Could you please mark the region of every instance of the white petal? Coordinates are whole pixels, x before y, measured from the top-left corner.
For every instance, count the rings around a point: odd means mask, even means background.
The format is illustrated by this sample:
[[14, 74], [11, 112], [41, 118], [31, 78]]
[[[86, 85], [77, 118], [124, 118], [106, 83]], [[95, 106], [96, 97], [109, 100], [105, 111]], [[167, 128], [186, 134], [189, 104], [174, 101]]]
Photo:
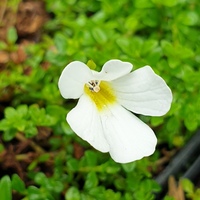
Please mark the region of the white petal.
[[132, 64], [128, 62], [121, 62], [123, 61], [113, 59], [106, 62], [103, 66], [101, 72], [97, 73], [99, 74], [95, 73], [96, 77], [97, 76], [96, 78], [100, 80], [104, 80], [108, 81], [113, 80], [117, 78], [121, 77], [129, 73], [132, 69]]
[[109, 111], [105, 112], [101, 115], [102, 123], [104, 130], [106, 138], [110, 147], [110, 154], [113, 159], [117, 162], [122, 163], [126, 163], [134, 161], [142, 158], [142, 157], [151, 155], [155, 150], [155, 148], [157, 141], [153, 131], [144, 123], [139, 119], [124, 108], [119, 105], [114, 105], [116, 106], [111, 107]]
[[90, 143], [93, 147], [102, 152], [107, 152], [109, 151], [109, 147], [107, 142], [105, 139], [103, 130], [99, 114], [95, 106], [91, 100], [85, 95], [83, 95], [79, 100], [77, 106], [69, 112], [67, 116], [67, 120], [70, 126], [75, 133], [83, 139]]
[[59, 79], [58, 85], [62, 96], [67, 99], [68, 98], [74, 98], [74, 99], [78, 98], [82, 95], [84, 86], [84, 84], [92, 79], [92, 73], [88, 66], [83, 63], [79, 61], [74, 61], [67, 65], [62, 72], [62, 73]]
[[160, 116], [166, 114], [170, 108], [172, 100], [172, 94], [170, 89], [162, 78], [154, 73], [150, 66], [146, 66], [139, 69], [121, 78], [112, 81], [115, 90], [117, 94], [118, 102], [126, 108], [131, 111], [137, 113], [145, 115], [156, 116]]

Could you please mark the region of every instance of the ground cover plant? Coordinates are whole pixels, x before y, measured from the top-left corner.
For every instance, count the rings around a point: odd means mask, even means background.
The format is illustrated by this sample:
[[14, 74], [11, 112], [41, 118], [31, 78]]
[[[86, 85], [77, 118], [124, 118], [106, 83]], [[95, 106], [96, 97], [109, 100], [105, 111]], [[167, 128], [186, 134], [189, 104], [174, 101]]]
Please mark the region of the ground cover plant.
[[[199, 128], [200, 122], [200, 97], [199, 93], [200, 83], [200, 72], [199, 68], [200, 58], [200, 38], [199, 34], [200, 22], [200, 1], [193, 0], [118, 0], [114, 2], [110, 0], [62, 0], [58, 1], [50, 0], [39, 1], [3, 0], [0, 4], [0, 199], [5, 200], [13, 199], [34, 200], [58, 200], [62, 199], [73, 200], [102, 200], [106, 199], [121, 200], [153, 200], [162, 188], [155, 180], [156, 176], [161, 173], [176, 153], [180, 151]], [[96, 150], [90, 145], [75, 134], [66, 121], [66, 115], [76, 104], [78, 100], [66, 100], [61, 97], [58, 87], [58, 79], [65, 66], [76, 59], [87, 64], [93, 69], [100, 71], [104, 63], [111, 59], [118, 59], [132, 63], [135, 70], [149, 64], [156, 73], [164, 79], [171, 89], [173, 94], [173, 101], [170, 111], [162, 117], [154, 117], [139, 115], [137, 116], [153, 129], [158, 139], [156, 151], [152, 156], [126, 164], [120, 164], [113, 161], [108, 153], [104, 154]], [[181, 173], [177, 175], [176, 180], [180, 180], [179, 197], [172, 191], [176, 184], [170, 186], [163, 196], [164, 200], [177, 199], [199, 199], [199, 181], [192, 183], [189, 179], [181, 179]], [[171, 183], [175, 183], [174, 179], [170, 179]]]

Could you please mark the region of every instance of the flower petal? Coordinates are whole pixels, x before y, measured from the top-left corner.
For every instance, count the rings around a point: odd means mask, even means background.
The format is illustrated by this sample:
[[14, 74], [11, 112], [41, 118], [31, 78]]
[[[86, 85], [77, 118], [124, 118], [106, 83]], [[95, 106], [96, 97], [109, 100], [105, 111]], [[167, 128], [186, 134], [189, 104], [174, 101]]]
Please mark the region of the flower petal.
[[101, 117], [106, 139], [110, 147], [110, 154], [113, 159], [117, 162], [122, 163], [126, 163], [134, 161], [142, 158], [142, 157], [151, 155], [155, 150], [155, 148], [157, 141], [153, 131], [144, 123], [134, 115], [121, 106], [120, 105], [116, 105], [112, 107], [106, 112], [102, 113]]
[[74, 61], [67, 65], [62, 72], [62, 73], [59, 79], [58, 86], [60, 90], [62, 96], [67, 99], [67, 98], [71, 98], [75, 99], [80, 97], [82, 95], [84, 86], [85, 83], [92, 79], [92, 73], [88, 66], [83, 63], [79, 61]]
[[109, 147], [107, 142], [104, 136], [104, 134], [99, 114], [93, 102], [85, 95], [83, 95], [79, 100], [77, 106], [69, 112], [67, 116], [67, 120], [70, 126], [75, 133], [83, 139], [90, 143], [93, 147], [102, 152], [107, 152], [109, 151]]
[[172, 100], [172, 94], [170, 89], [162, 78], [154, 73], [150, 66], [146, 66], [139, 69], [121, 78], [112, 81], [113, 87], [116, 91], [119, 103], [129, 110], [133, 112], [145, 115], [156, 116], [160, 116], [166, 114], [170, 108]]
[[103, 66], [101, 72], [97, 73], [94, 74], [98, 80], [104, 80], [108, 81], [113, 80], [117, 78], [121, 77], [129, 73], [132, 69], [132, 64], [128, 62], [123, 62], [119, 60], [114, 59], [106, 62]]

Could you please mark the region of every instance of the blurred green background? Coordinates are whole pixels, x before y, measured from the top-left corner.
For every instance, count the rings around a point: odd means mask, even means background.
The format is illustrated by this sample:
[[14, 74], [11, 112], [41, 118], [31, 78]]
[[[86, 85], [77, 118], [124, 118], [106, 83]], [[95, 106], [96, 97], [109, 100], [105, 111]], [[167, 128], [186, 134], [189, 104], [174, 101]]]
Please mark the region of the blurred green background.
[[[53, 0], [37, 1], [3, 0], [0, 4], [0, 117], [0, 188], [1, 200], [11, 200], [11, 190], [13, 199], [34, 200], [58, 200], [62, 199], [73, 200], [155, 200], [155, 192], [160, 192], [161, 188], [153, 179], [162, 171], [175, 153], [183, 147], [200, 126], [200, 71], [199, 67], [200, 59], [200, 1], [196, 0], [87, 0]], [[97, 65], [96, 70], [100, 70], [103, 64], [110, 59], [118, 59], [132, 63], [135, 69], [148, 65], [167, 82], [173, 93], [173, 103], [170, 111], [164, 117], [157, 117], [139, 116], [143, 121], [153, 128], [158, 138], [157, 150], [152, 156], [129, 164], [118, 164], [113, 161], [108, 154], [100, 153], [74, 134], [65, 120], [67, 112], [75, 106], [77, 101], [63, 99], [60, 95], [57, 83], [62, 70], [71, 61], [78, 60], [86, 63], [92, 59]], [[182, 185], [188, 199], [199, 199], [200, 192], [191, 181], [185, 180]], [[165, 200], [176, 199], [166, 194]]]

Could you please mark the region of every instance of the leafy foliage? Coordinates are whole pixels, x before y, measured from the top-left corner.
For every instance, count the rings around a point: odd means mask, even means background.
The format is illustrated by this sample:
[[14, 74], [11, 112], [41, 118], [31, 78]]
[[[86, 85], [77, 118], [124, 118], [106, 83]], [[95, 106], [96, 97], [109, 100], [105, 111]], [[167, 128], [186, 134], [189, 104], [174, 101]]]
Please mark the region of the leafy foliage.
[[[26, 161], [26, 177], [21, 177], [15, 173], [7, 175], [1, 173], [0, 192], [2, 200], [11, 200], [11, 192], [21, 195], [23, 200], [59, 199], [76, 200], [110, 199], [117, 200], [149, 200], [154, 199], [154, 193], [159, 191], [160, 187], [152, 178], [156, 170], [156, 162], [162, 155], [160, 146], [164, 145], [169, 150], [182, 147], [200, 125], [200, 97], [199, 93], [200, 83], [200, 72], [199, 68], [200, 60], [200, 39], [199, 35], [200, 17], [200, 2], [196, 0], [189, 1], [185, 0], [118, 0], [114, 3], [110, 0], [93, 1], [89, 0], [65, 0], [59, 1], [45, 0], [45, 10], [53, 17], [44, 25], [40, 41], [36, 43], [30, 43], [23, 48], [27, 58], [19, 62], [11, 59], [0, 70], [0, 109], [1, 113], [0, 130], [2, 144], [0, 144], [0, 155], [4, 154], [10, 143], [15, 144], [21, 134], [27, 141], [31, 138], [35, 142], [31, 147], [40, 146], [44, 151], [29, 161], [27, 157], [23, 152], [15, 156], [16, 162]], [[76, 100], [66, 101], [60, 96], [57, 86], [58, 78], [63, 68], [73, 60], [79, 60], [86, 63], [88, 62], [92, 69], [100, 70], [103, 63], [112, 58], [116, 58], [133, 63], [135, 69], [149, 64], [156, 72], [164, 78], [172, 90], [173, 94], [173, 103], [170, 112], [162, 117], [140, 117], [152, 127], [156, 133], [159, 143], [157, 151], [152, 157], [124, 165], [114, 163], [107, 154], [100, 153], [76, 136], [70, 128], [65, 119], [67, 112], [76, 104]], [[19, 51], [17, 29], [12, 25], [7, 32], [6, 41], [0, 41], [0, 51], [6, 52], [10, 55]], [[40, 127], [49, 128], [51, 133], [45, 146], [41, 143], [37, 143], [37, 139], [41, 134]], [[185, 180], [182, 181], [183, 187], [189, 197], [199, 194], [199, 190]], [[10, 0], [8, 6], [16, 8], [18, 4], [14, 0]], [[47, 170], [49, 162], [52, 169]]]

